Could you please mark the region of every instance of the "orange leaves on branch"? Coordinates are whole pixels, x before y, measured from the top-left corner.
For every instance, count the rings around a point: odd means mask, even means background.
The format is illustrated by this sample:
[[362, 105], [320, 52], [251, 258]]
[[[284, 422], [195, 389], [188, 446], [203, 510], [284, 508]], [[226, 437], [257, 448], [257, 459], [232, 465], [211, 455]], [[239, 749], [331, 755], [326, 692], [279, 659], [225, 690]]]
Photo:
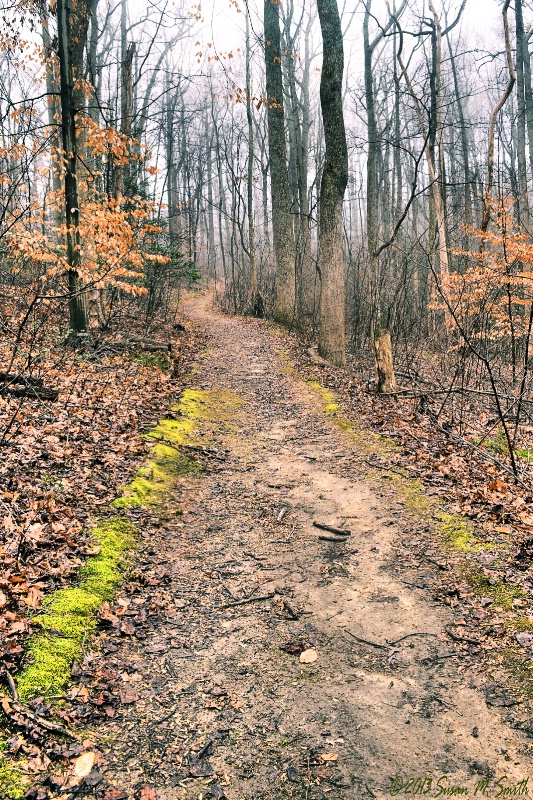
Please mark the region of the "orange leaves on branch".
[[[465, 227], [465, 232], [478, 240], [478, 248], [474, 250], [458, 250], [454, 253], [465, 260], [467, 268], [440, 277], [441, 289], [446, 300], [434, 304], [439, 307], [450, 306], [458, 320], [469, 325], [473, 336], [486, 335], [487, 325], [493, 338], [525, 333], [528, 323], [528, 314], [524, 311], [533, 301], [533, 240], [515, 225], [512, 207], [513, 199], [500, 199], [495, 206], [494, 229], [486, 232], [472, 227]], [[484, 324], [480, 326], [480, 320], [484, 320]]]
[[[155, 237], [161, 232], [161, 228], [151, 223], [154, 211], [152, 203], [135, 198], [135, 208], [128, 210], [115, 201], [105, 202], [95, 196], [81, 204], [79, 227], [81, 243], [80, 251], [82, 259], [79, 274], [83, 282], [98, 288], [113, 286], [134, 295], [140, 295], [146, 291], [142, 285], [143, 270], [146, 263], [168, 263], [168, 257], [159, 254], [155, 255], [149, 251]], [[41, 225], [29, 226], [24, 220], [14, 226], [7, 240], [11, 258], [26, 261], [39, 261], [45, 268], [41, 281], [40, 293], [46, 294], [48, 284], [55, 278], [62, 275], [68, 268], [65, 240], [66, 226], [62, 224], [54, 233], [59, 236], [52, 238], [43, 233]]]

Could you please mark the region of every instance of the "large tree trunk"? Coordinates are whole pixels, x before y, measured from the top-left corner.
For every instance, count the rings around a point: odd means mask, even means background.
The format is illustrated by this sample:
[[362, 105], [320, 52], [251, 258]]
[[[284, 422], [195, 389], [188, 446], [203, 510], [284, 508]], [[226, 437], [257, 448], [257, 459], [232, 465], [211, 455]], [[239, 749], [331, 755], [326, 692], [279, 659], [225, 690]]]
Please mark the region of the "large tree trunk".
[[61, 130], [65, 165], [64, 184], [67, 248], [69, 300], [69, 313], [70, 329], [74, 334], [85, 333], [88, 328], [88, 318], [86, 301], [79, 275], [81, 264], [81, 245], [79, 229], [79, 203], [77, 169], [77, 145], [75, 116], [77, 111], [74, 83], [75, 73], [71, 59], [72, 46], [71, 9], [67, 0], [57, 0], [58, 40], [58, 55], [60, 66]]
[[264, 8], [265, 62], [266, 79], [268, 135], [272, 205], [273, 233], [276, 268], [276, 302], [275, 315], [277, 320], [286, 324], [292, 324], [295, 316], [295, 246], [291, 214], [291, 207], [285, 137], [280, 37], [279, 4], [274, 0], [265, 0]]
[[340, 19], [336, 0], [317, 0], [323, 43], [323, 59], [320, 90], [320, 95], [326, 152], [320, 190], [319, 253], [319, 266], [321, 278], [321, 295], [319, 341], [319, 352], [322, 357], [334, 364], [341, 366], [345, 364], [345, 269], [342, 242], [342, 204], [348, 180], [348, 155], [342, 103], [342, 86], [344, 63], [343, 40]]
[[250, 296], [250, 311], [255, 316], [263, 316], [263, 302], [259, 292], [256, 259], [255, 232], [253, 194], [253, 175], [254, 139], [252, 105], [250, 33], [249, 10], [246, 4], [246, 105], [248, 136], [247, 171], [247, 206], [248, 228], [249, 272]]

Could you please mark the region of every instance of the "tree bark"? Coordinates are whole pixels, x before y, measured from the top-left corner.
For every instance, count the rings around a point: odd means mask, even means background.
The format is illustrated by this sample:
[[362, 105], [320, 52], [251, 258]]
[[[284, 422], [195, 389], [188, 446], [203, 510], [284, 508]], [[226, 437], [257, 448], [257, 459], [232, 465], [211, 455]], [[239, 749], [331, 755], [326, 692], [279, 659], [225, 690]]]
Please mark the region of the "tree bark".
[[323, 59], [320, 90], [320, 96], [326, 153], [320, 188], [319, 253], [319, 267], [321, 278], [321, 296], [319, 330], [319, 353], [325, 359], [338, 366], [345, 365], [345, 269], [343, 253], [342, 218], [342, 204], [348, 180], [348, 155], [342, 103], [342, 90], [344, 58], [342, 29], [336, 0], [317, 0], [323, 44]]
[[516, 79], [516, 73], [513, 61], [511, 48], [509, 26], [507, 14], [510, 3], [510, 0], [505, 0], [502, 12], [506, 52], [509, 75], [509, 79], [506, 87], [492, 110], [489, 122], [487, 169], [487, 176], [484, 194], [484, 209], [481, 230], [486, 232], [490, 221], [492, 200], [492, 189], [494, 174], [494, 163], [495, 131], [497, 119], [500, 112], [512, 92]]
[[287, 161], [284, 118], [280, 36], [279, 5], [275, 0], [264, 0], [265, 64], [266, 80], [268, 135], [272, 206], [273, 232], [276, 272], [276, 300], [275, 315], [277, 320], [285, 324], [292, 324], [294, 320], [296, 295], [295, 280], [295, 245], [291, 215], [291, 207]]
[[246, 108], [248, 135], [247, 170], [247, 206], [248, 228], [249, 272], [250, 296], [250, 311], [254, 316], [263, 317], [263, 302], [259, 293], [256, 258], [253, 189], [254, 132], [253, 125], [251, 79], [250, 25], [248, 6], [246, 2], [245, 20], [246, 26]]
[[72, 39], [71, 20], [71, 8], [68, 0], [57, 0], [58, 44], [58, 52], [60, 71], [61, 127], [65, 166], [64, 185], [68, 271], [69, 305], [69, 313], [70, 329], [73, 334], [85, 333], [88, 328], [88, 317], [86, 300], [79, 274], [81, 263], [81, 244], [79, 228], [79, 200], [77, 171], [76, 106], [75, 101], [73, 65], [71, 58], [71, 43]]
[[527, 227], [529, 223], [528, 191], [526, 157], [526, 112], [524, 52], [525, 38], [522, 7], [522, 0], [515, 0], [516, 57], [517, 120], [517, 154], [518, 176], [518, 207], [520, 215], [519, 222]]

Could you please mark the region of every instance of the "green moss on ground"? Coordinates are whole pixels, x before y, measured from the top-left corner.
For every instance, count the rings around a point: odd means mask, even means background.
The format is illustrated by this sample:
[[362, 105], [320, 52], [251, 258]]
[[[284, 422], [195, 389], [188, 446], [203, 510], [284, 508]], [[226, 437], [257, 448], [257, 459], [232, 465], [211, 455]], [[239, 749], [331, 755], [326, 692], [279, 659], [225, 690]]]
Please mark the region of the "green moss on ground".
[[507, 621], [504, 626], [508, 631], [518, 633], [518, 632], [533, 631], [533, 620], [528, 617], [520, 616]]
[[501, 653], [502, 659], [502, 666], [509, 671], [512, 682], [514, 687], [523, 698], [533, 699], [533, 662], [530, 660], [524, 660], [524, 652], [519, 646], [504, 648]]
[[[499, 427], [496, 436], [493, 438], [486, 438], [480, 437], [474, 438], [474, 444], [483, 444], [495, 453], [499, 455], [509, 455], [509, 450], [507, 441], [503, 427]], [[525, 449], [517, 448], [513, 451], [515, 456], [519, 459], [527, 462], [531, 461], [533, 451], [530, 449]]]
[[57, 694], [63, 690], [68, 680], [72, 661], [82, 658], [82, 646], [84, 639], [94, 631], [96, 624], [96, 612], [104, 601], [111, 599], [126, 566], [126, 553], [134, 545], [135, 526], [123, 517], [103, 521], [92, 530], [92, 538], [100, 548], [99, 554], [89, 558], [81, 571], [82, 581], [79, 586], [55, 591], [43, 604], [45, 613], [38, 618], [43, 631], [30, 640], [28, 650], [32, 663], [21, 672], [18, 679], [18, 690], [22, 700], [46, 693]]
[[204, 470], [203, 465], [194, 459], [184, 455], [180, 448], [187, 445], [193, 445], [197, 442], [196, 433], [200, 424], [208, 425], [222, 422], [228, 426], [233, 410], [241, 404], [240, 399], [229, 391], [220, 389], [212, 390], [195, 390], [189, 389], [184, 392], [178, 404], [172, 408], [177, 418], [169, 419], [162, 419], [145, 437], [157, 441], [151, 452], [152, 458], [146, 467], [141, 468], [134, 479], [123, 488], [123, 494], [111, 504], [116, 508], [126, 508], [158, 504], [168, 495], [177, 477]]
[[21, 800], [24, 796], [28, 787], [27, 783], [23, 781], [21, 774], [6, 761], [6, 759], [0, 756], [0, 797], [4, 800]]
[[512, 609], [514, 600], [524, 598], [524, 591], [519, 587], [511, 584], [503, 583], [491, 584], [486, 576], [474, 567], [470, 567], [466, 575], [468, 581], [478, 596], [487, 597], [493, 599], [495, 605], [505, 610]]
[[134, 357], [133, 360], [143, 366], [152, 367], [150, 366], [156, 367], [164, 371], [169, 371], [172, 365], [168, 357], [163, 353], [157, 352], [155, 353], [142, 353]]
[[494, 543], [481, 541], [475, 537], [473, 526], [467, 519], [459, 515], [447, 513], [443, 511], [437, 511], [436, 516], [439, 521], [439, 528], [445, 542], [449, 547], [457, 552], [468, 553], [473, 553], [485, 550], [494, 549]]
[[391, 440], [358, 427], [357, 424], [344, 415], [335, 395], [332, 391], [322, 386], [317, 380], [306, 380], [307, 385], [317, 394], [321, 402], [322, 410], [341, 431], [346, 432], [364, 454], [378, 454], [385, 458], [392, 453], [398, 450], [397, 445]]

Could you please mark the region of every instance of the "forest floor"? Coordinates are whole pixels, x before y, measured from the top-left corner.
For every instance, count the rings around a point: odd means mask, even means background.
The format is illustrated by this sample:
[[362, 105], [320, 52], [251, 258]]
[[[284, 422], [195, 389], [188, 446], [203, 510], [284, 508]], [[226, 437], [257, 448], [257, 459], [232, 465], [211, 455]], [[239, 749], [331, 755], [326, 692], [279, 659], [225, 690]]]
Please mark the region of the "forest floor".
[[[212, 309], [206, 296], [189, 299], [184, 313], [209, 335], [208, 345], [188, 379], [189, 390], [206, 412], [196, 417], [193, 445], [207, 462], [207, 469], [180, 476], [168, 501], [139, 513], [142, 538], [135, 569], [107, 616], [107, 627], [97, 636], [75, 676], [76, 692], [95, 698], [103, 686], [118, 685], [122, 703], [86, 723], [84, 746], [96, 749], [98, 770], [86, 788], [108, 799], [174, 800], [192, 798], [262, 799], [381, 798], [395, 794], [504, 796], [503, 786], [525, 796], [532, 765], [526, 708], [494, 667], [488, 678], [477, 638], [465, 631], [465, 604], [444, 600], [458, 596], [455, 554], [446, 549], [425, 514], [419, 514], [392, 479], [369, 474], [368, 458], [375, 448], [383, 458], [385, 444], [345, 423], [319, 384], [307, 382], [292, 368], [278, 329], [258, 321], [224, 316]], [[315, 521], [351, 531], [344, 539], [314, 526]], [[480, 605], [499, 604], [489, 596]]]

